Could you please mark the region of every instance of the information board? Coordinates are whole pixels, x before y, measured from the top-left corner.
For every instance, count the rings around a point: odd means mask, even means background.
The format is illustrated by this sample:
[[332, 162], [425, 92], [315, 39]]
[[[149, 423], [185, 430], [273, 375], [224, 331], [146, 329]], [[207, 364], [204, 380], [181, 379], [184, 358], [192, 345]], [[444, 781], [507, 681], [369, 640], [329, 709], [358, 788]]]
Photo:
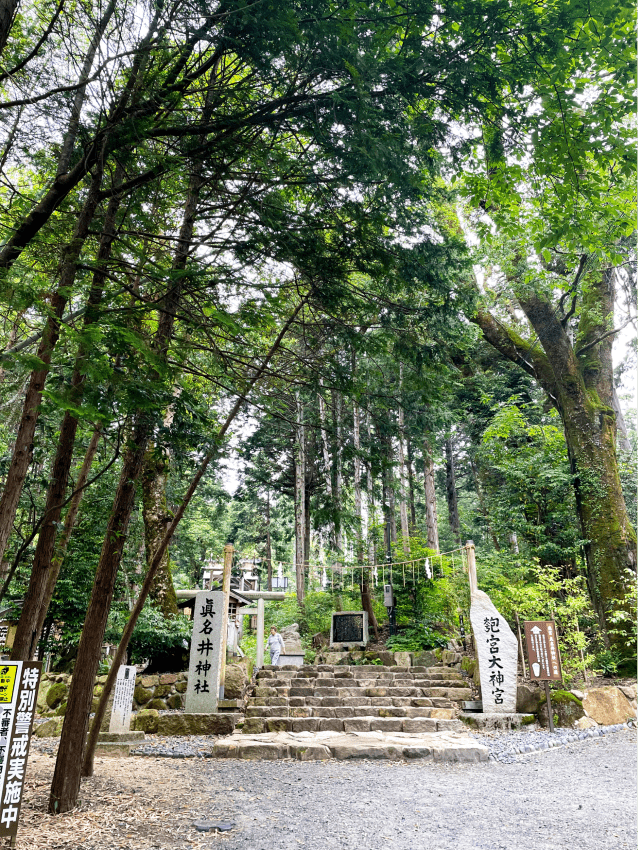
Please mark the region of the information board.
[[130, 732], [130, 723], [132, 712], [133, 698], [136, 681], [136, 666], [121, 665], [118, 671], [114, 689], [113, 703], [109, 729], [110, 733]]
[[332, 618], [331, 637], [330, 646], [355, 645], [365, 645], [368, 641], [368, 631], [367, 612], [343, 612], [333, 613]]
[[530, 678], [539, 681], [554, 681], [562, 679], [562, 672], [555, 621], [525, 621], [524, 626], [526, 646], [530, 670]]

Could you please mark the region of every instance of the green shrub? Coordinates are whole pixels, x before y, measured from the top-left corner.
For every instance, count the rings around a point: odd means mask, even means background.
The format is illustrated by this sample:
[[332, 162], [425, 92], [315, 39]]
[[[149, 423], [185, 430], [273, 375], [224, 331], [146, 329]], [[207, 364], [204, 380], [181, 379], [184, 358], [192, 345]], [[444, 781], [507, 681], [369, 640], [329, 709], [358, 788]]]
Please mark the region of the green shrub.
[[605, 650], [596, 655], [594, 661], [594, 669], [606, 677], [615, 677], [618, 673], [618, 667], [622, 660], [622, 655], [619, 650], [614, 648]]
[[419, 623], [414, 623], [406, 627], [402, 628], [398, 634], [390, 636], [386, 642], [386, 646], [393, 651], [406, 651], [415, 652], [427, 649], [432, 649], [438, 647], [445, 647], [448, 641], [447, 637], [427, 624]]
[[[148, 660], [147, 672], [179, 671], [188, 667], [188, 653], [192, 630], [192, 622], [182, 615], [166, 619], [163, 614], [150, 606], [143, 609], [129, 643], [129, 661], [134, 664]], [[118, 642], [123, 629], [123, 618], [120, 614], [107, 631], [107, 641]]]

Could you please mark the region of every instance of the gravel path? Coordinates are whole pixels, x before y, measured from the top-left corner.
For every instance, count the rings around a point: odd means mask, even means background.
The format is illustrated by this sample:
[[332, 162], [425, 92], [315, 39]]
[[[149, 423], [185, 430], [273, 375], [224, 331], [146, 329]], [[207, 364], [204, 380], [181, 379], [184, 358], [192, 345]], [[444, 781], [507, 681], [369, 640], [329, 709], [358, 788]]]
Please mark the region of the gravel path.
[[470, 733], [470, 736], [478, 740], [490, 750], [490, 760], [494, 760], [504, 763], [514, 763], [520, 755], [543, 751], [594, 738], [602, 737], [631, 728], [635, 730], [635, 723], [614, 725], [605, 727], [597, 727], [586, 730], [577, 730], [566, 728], [556, 728], [553, 734], [544, 729], [528, 729], [519, 731]]
[[517, 757], [516, 763], [451, 764], [390, 762], [250, 762], [223, 760], [197, 762], [203, 787], [209, 788], [211, 804], [200, 818], [235, 822], [234, 830], [222, 836], [207, 835], [210, 848], [222, 842], [226, 850], [270, 850], [354, 848], [366, 850], [520, 850], [613, 850], [636, 847], [636, 733], [626, 728], [618, 733], [567, 744], [555, 749]]

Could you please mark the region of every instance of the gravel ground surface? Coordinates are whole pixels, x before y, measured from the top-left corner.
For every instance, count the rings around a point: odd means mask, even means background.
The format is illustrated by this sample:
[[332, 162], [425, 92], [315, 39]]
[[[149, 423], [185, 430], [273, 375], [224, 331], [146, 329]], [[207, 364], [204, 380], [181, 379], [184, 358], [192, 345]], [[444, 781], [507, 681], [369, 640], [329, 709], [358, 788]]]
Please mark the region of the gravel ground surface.
[[490, 750], [490, 760], [494, 760], [504, 763], [514, 763], [520, 755], [542, 751], [593, 738], [599, 738], [631, 728], [635, 730], [635, 723], [595, 728], [581, 731], [567, 728], [556, 728], [553, 734], [544, 729], [530, 729], [518, 731], [470, 733], [470, 736], [478, 740]]
[[[547, 730], [537, 729], [509, 732], [472, 732], [469, 736], [478, 740], [490, 750], [490, 759], [505, 763], [513, 763], [523, 754], [542, 751], [594, 738], [598, 739], [628, 729], [627, 725], [621, 724], [616, 726], [600, 727], [583, 731], [558, 727], [552, 735]], [[207, 736], [192, 736], [166, 737], [150, 736], [144, 743], [132, 750], [132, 754], [139, 756], [174, 758], [210, 758], [215, 740]], [[34, 739], [34, 745], [39, 752], [53, 754], [57, 749], [59, 739]]]
[[[340, 847], [356, 850], [579, 850], [622, 850], [636, 847], [636, 730], [624, 727], [618, 732], [571, 742], [562, 741], [563, 730], [555, 737], [558, 747], [476, 764], [378, 761], [247, 761], [174, 756], [173, 747], [210, 750], [210, 739], [168, 739], [153, 741], [154, 748], [166, 747], [173, 758], [100, 759], [95, 778], [83, 781], [81, 808], [59, 820], [44, 813], [54, 760], [50, 755], [58, 740], [35, 739], [30, 796], [18, 845], [19, 850], [145, 850], [195, 850], [222, 847], [226, 850], [335, 850]], [[476, 734], [495, 756], [530, 744], [532, 736], [550, 737], [548, 732]], [[235, 824], [228, 833], [200, 832], [195, 828], [202, 820]]]
[[582, 850], [618, 850], [636, 847], [636, 733], [626, 728], [616, 734], [570, 743], [558, 748], [519, 757], [515, 763], [452, 764], [380, 762], [248, 762], [224, 760], [202, 762], [201, 783], [210, 789], [211, 807], [201, 817], [235, 822], [235, 829], [221, 837], [210, 837], [210, 847], [222, 842], [226, 850], [288, 850], [301, 847], [317, 850], [340, 848], [407, 850]]

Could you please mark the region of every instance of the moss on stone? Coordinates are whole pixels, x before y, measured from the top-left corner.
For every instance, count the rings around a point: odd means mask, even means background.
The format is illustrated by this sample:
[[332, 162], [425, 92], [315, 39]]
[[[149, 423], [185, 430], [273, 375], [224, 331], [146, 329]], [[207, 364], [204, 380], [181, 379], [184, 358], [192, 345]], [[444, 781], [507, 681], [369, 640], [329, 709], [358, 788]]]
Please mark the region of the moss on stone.
[[143, 731], [147, 733], [156, 733], [157, 731], [159, 720], [159, 714], [157, 710], [143, 709], [137, 713], [134, 723], [134, 729], [137, 731]]
[[[565, 704], [572, 702], [582, 708], [583, 704], [581, 700], [577, 698], [574, 694], [568, 691], [560, 690], [551, 691], [550, 698], [551, 696], [552, 705]], [[540, 701], [540, 705], [544, 705], [546, 702], [546, 697], [544, 694]]]
[[153, 696], [153, 690], [145, 688], [140, 684], [136, 686], [134, 693], [134, 699], [139, 705], [143, 705], [147, 703]]
[[68, 689], [66, 683], [60, 682], [50, 687], [46, 696], [46, 703], [49, 708], [54, 709], [62, 702], [64, 701], [67, 696]]

